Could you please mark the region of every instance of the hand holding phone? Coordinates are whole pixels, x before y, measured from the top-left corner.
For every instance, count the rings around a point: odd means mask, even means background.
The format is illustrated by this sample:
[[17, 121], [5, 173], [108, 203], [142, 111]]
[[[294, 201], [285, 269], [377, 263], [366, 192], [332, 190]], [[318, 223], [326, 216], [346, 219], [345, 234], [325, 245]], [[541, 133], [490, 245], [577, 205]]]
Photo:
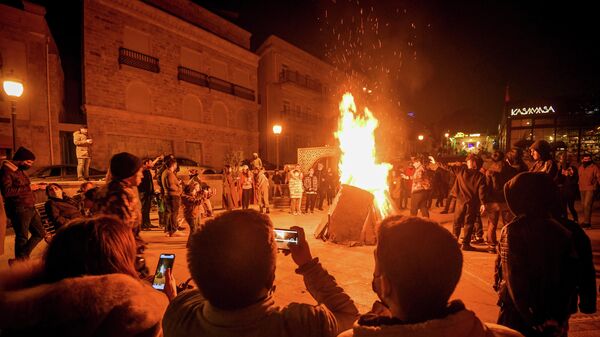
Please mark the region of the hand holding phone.
[[157, 266], [152, 285], [155, 289], [159, 290], [163, 290], [165, 289], [167, 274], [167, 269], [172, 269], [174, 264], [175, 254], [166, 254], [162, 253], [160, 256]]
[[274, 235], [278, 250], [286, 251], [290, 251], [289, 245], [298, 245], [298, 238], [299, 234], [298, 231], [290, 229], [274, 228]]
[[297, 244], [293, 245], [289, 244], [288, 246], [292, 256], [292, 258], [296, 264], [300, 267], [309, 262], [312, 261], [313, 258], [310, 251], [310, 248], [306, 240], [305, 233], [302, 227], [294, 226], [289, 229], [298, 232], [298, 240]]

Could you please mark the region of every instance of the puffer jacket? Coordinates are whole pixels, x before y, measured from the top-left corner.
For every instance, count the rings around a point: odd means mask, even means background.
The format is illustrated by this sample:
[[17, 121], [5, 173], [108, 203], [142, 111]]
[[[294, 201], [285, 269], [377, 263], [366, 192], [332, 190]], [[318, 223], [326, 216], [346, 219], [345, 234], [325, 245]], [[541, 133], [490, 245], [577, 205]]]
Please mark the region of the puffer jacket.
[[0, 272], [0, 327], [2, 327], [2, 336], [39, 336], [116, 337], [137, 336], [141, 337], [162, 336], [161, 320], [169, 301], [164, 293], [157, 291], [143, 281], [124, 274], [111, 274], [96, 276], [87, 276], [64, 279], [54, 283], [44, 283], [43, 278], [42, 265], [40, 260], [31, 260], [13, 266]]
[[290, 176], [289, 183], [290, 197], [293, 198], [302, 198], [303, 191], [304, 191], [302, 178], [300, 173], [296, 177], [294, 173], [295, 172], [299, 172], [299, 171], [294, 170], [296, 171], [292, 171], [292, 173]]
[[17, 165], [10, 161], [3, 161], [0, 167], [0, 191], [3, 195], [5, 204], [7, 208], [14, 208], [18, 206], [25, 207], [34, 207], [35, 199], [30, 185], [30, 181], [26, 173], [17, 166]]
[[[552, 326], [549, 321], [558, 322], [559, 326], [564, 326], [568, 320], [572, 298], [575, 293], [577, 256], [575, 251], [571, 233], [551, 216], [552, 210], [558, 203], [558, 190], [547, 174], [527, 172], [519, 174], [505, 185], [505, 194], [508, 206], [516, 218], [502, 229], [498, 250], [497, 273], [500, 302], [504, 305], [503, 310], [514, 310], [521, 322], [502, 321], [504, 325], [517, 329], [525, 334], [536, 328], [544, 330]], [[527, 326], [523, 329], [522, 322]]]
[[454, 301], [450, 304], [457, 309], [442, 318], [434, 319], [423, 322], [413, 324], [405, 323], [393, 318], [383, 317], [372, 317], [366, 320], [364, 315], [352, 330], [348, 330], [337, 337], [395, 337], [399, 336], [406, 337], [444, 337], [449, 336], [472, 337], [518, 337], [523, 335], [513, 330], [496, 324], [483, 323], [472, 311], [465, 309], [461, 301]]

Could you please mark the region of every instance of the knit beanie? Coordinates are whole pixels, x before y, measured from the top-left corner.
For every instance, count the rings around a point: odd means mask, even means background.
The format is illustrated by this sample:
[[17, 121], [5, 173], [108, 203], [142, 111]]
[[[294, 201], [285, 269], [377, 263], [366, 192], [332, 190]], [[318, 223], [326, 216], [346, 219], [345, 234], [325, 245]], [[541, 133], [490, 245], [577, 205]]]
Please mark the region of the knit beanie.
[[23, 147], [19, 147], [17, 151], [15, 153], [13, 157], [13, 160], [18, 161], [35, 160], [36, 158], [33, 152]]
[[123, 152], [114, 155], [111, 159], [110, 164], [110, 172], [112, 176], [117, 179], [124, 179], [128, 178], [132, 176], [140, 169], [142, 165], [142, 161], [136, 156], [127, 152]]

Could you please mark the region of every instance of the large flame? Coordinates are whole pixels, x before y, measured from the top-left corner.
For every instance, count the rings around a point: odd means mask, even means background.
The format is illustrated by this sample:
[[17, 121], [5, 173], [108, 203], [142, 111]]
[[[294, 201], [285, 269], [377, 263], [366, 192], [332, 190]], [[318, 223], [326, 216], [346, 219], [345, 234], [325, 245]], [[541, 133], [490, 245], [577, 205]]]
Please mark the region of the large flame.
[[393, 212], [393, 207], [389, 197], [387, 177], [392, 165], [385, 163], [375, 163], [376, 149], [374, 132], [378, 125], [378, 121], [366, 106], [363, 114], [358, 113], [354, 99], [351, 93], [345, 93], [339, 105], [340, 115], [338, 130], [335, 135], [340, 144], [341, 154], [339, 166], [341, 183], [354, 186], [371, 192], [374, 196], [376, 204], [381, 216], [385, 217]]

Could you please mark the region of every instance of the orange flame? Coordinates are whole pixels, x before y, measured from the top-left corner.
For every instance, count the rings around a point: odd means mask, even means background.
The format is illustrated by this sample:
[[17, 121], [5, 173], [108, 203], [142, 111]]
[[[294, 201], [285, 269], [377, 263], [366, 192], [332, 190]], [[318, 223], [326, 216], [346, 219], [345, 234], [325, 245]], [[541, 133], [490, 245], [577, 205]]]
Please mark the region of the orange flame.
[[338, 130], [335, 134], [340, 143], [341, 155], [339, 165], [341, 183], [357, 187], [371, 192], [374, 196], [376, 204], [382, 218], [393, 212], [393, 207], [389, 197], [387, 177], [392, 165], [385, 163], [376, 163], [376, 148], [374, 131], [378, 126], [378, 121], [368, 108], [364, 107], [364, 114], [358, 114], [354, 98], [351, 93], [345, 93], [339, 105], [340, 115]]

